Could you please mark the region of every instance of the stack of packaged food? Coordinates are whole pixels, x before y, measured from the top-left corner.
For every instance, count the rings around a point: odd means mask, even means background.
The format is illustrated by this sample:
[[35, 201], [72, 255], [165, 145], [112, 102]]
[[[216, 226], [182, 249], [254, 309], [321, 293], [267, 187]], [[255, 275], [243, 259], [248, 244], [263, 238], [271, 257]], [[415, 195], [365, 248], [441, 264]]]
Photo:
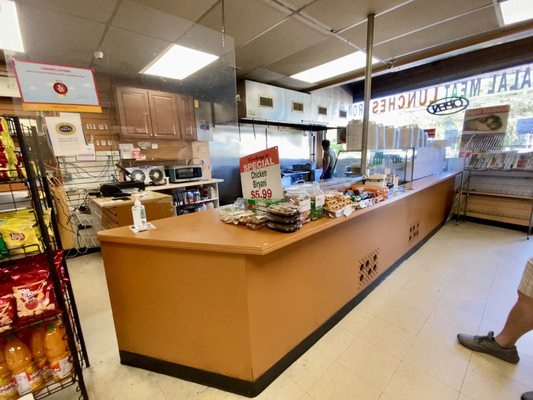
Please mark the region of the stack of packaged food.
[[297, 206], [291, 203], [280, 203], [269, 206], [267, 210], [267, 215], [268, 221], [266, 222], [266, 226], [271, 229], [281, 232], [288, 233], [294, 232], [302, 227], [302, 216]]

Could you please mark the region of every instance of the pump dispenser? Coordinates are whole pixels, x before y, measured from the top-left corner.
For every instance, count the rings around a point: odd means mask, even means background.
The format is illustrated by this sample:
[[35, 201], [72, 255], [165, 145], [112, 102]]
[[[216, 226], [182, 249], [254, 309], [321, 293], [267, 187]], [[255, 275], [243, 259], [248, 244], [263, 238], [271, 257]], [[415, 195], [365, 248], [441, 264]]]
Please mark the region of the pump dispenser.
[[132, 212], [134, 228], [138, 231], [145, 230], [147, 226], [147, 222], [146, 213], [144, 205], [142, 205], [138, 196], [135, 196], [134, 204], [132, 207]]

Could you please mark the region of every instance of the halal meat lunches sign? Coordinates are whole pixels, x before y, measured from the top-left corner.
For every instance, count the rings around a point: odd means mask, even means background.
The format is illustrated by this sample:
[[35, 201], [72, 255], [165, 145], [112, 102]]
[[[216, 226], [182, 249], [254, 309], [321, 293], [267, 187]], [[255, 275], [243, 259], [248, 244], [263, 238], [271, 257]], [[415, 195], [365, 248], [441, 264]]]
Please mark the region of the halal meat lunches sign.
[[[436, 86], [415, 90], [381, 98], [372, 99], [370, 103], [370, 114], [375, 115], [398, 111], [404, 111], [413, 110], [424, 107], [430, 112], [434, 110], [441, 114], [448, 114], [455, 109], [461, 111], [468, 106], [467, 102], [473, 98], [508, 93], [519, 93], [533, 88], [532, 70], [533, 64], [528, 64], [523, 66], [485, 74]], [[363, 118], [364, 102], [353, 103], [351, 109], [351, 117], [356, 119]]]
[[283, 191], [281, 181], [281, 176], [278, 147], [273, 147], [262, 151], [245, 156], [240, 159], [240, 171], [243, 196], [246, 199], [256, 199], [260, 198], [271, 199], [279, 199], [283, 198]]

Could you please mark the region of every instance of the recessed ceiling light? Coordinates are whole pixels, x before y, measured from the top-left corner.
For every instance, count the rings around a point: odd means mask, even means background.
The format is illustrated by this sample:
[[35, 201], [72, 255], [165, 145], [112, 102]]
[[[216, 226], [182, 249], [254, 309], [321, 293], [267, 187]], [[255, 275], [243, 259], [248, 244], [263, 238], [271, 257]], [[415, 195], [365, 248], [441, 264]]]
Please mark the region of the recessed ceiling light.
[[[292, 78], [311, 83], [315, 83], [329, 78], [362, 68], [366, 65], [366, 53], [359, 51], [345, 56], [296, 74], [291, 76]], [[372, 63], [378, 62], [378, 60], [372, 57]]]
[[174, 44], [166, 50], [152, 62], [140, 71], [140, 73], [168, 78], [181, 80], [203, 68], [218, 59], [219, 57], [215, 55], [196, 50], [186, 47]]
[[533, 2], [530, 0], [497, 0], [497, 1], [503, 22], [503, 25], [508, 25], [528, 20], [533, 18]]
[[21, 35], [17, 11], [15, 2], [7, 0], [0, 0], [0, 49], [9, 50], [19, 52], [24, 52], [24, 48]]

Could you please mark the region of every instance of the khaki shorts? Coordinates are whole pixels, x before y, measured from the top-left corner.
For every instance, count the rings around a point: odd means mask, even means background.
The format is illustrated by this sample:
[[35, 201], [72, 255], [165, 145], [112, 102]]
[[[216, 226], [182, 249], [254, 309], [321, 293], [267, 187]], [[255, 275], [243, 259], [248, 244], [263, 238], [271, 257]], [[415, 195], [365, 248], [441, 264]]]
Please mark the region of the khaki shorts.
[[529, 297], [533, 297], [533, 258], [530, 258], [527, 263], [525, 267], [521, 281], [518, 290], [525, 295]]

